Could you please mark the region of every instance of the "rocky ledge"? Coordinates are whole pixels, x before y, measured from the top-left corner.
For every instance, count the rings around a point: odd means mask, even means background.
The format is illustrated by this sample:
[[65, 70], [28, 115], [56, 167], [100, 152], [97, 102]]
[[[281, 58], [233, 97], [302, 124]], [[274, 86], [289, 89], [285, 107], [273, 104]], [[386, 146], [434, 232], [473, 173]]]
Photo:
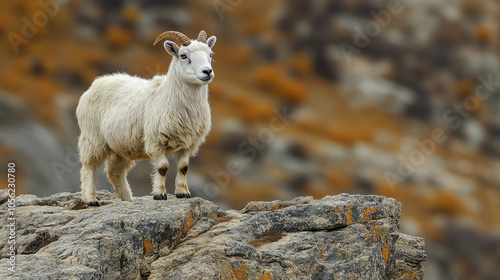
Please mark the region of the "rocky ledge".
[[[6, 242], [0, 242], [0, 279], [423, 279], [422, 263], [426, 258], [423, 238], [409, 236], [398, 232], [402, 205], [394, 199], [380, 196], [343, 194], [315, 200], [311, 197], [299, 197], [289, 201], [250, 202], [240, 211], [233, 210], [223, 211], [215, 204], [200, 198], [178, 199], [169, 194], [167, 201], [155, 201], [151, 196], [136, 197], [133, 203], [119, 201], [114, 194], [104, 191], [97, 194], [103, 206], [89, 208], [80, 201], [78, 193], [59, 193], [43, 199], [29, 194], [17, 197], [15, 236], [16, 243], [15, 272], [10, 271], [9, 254], [10, 248]], [[9, 213], [5, 193], [0, 198], [0, 239], [7, 241], [11, 233], [7, 217]]]

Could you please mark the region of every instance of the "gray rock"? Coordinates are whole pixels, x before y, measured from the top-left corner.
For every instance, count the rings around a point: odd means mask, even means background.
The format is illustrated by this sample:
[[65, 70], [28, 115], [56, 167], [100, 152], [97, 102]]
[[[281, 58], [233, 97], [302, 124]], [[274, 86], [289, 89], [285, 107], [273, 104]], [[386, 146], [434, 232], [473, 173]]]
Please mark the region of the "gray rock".
[[0, 205], [5, 203], [9, 198], [9, 189], [0, 189]]
[[[422, 263], [426, 258], [423, 239], [398, 233], [401, 204], [393, 199], [380, 196], [342, 195], [325, 197], [319, 200], [308, 197], [299, 197], [289, 201], [251, 202], [241, 211], [222, 211], [213, 203], [199, 198], [178, 199], [170, 195], [167, 201], [154, 201], [151, 196], [135, 198], [133, 203], [119, 201], [114, 194], [104, 191], [97, 194], [104, 206], [88, 207], [79, 201], [79, 194], [61, 193], [45, 198], [28, 195], [17, 197], [16, 247], [17, 251], [15, 273], [9, 271], [8, 255], [10, 250], [6, 243], [0, 244], [0, 279], [334, 279], [423, 279]], [[0, 238], [6, 241], [10, 233], [6, 219], [0, 219]], [[5, 213], [6, 205], [0, 205], [0, 209]]]
[[250, 202], [240, 211], [243, 213], [254, 211], [263, 211], [276, 210], [296, 205], [301, 204], [308, 204], [314, 201], [313, 197], [309, 196], [303, 196], [301, 197], [297, 197], [289, 201], [283, 201], [279, 200], [269, 201]]
[[425, 243], [424, 238], [411, 236], [404, 234], [400, 233], [396, 243], [396, 264], [398, 268], [396, 275], [398, 279], [410, 279], [412, 278], [407, 276], [417, 276], [413, 278], [423, 279], [423, 275], [424, 271], [421, 265], [423, 261], [427, 260], [427, 256], [425, 252], [424, 247]]

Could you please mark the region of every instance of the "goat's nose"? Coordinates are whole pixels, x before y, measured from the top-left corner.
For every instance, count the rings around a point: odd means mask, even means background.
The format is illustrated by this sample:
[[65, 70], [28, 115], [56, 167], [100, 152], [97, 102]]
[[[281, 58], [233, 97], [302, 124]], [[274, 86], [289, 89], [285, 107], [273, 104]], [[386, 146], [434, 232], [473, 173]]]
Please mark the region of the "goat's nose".
[[207, 68], [201, 71], [203, 72], [203, 73], [207, 75], [210, 75], [212, 73], [212, 69], [211, 68]]

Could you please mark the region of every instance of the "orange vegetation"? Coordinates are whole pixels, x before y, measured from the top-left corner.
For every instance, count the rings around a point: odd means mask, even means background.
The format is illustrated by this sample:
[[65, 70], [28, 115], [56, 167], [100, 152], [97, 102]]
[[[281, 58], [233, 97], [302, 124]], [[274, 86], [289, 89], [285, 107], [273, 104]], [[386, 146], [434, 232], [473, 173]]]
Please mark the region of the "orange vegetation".
[[113, 25], [109, 26], [106, 30], [106, 43], [110, 46], [116, 48], [120, 48], [124, 47], [132, 42], [133, 36], [129, 31], [119, 26]]
[[458, 81], [457, 88], [457, 93], [462, 96], [467, 96], [473, 94], [476, 86], [472, 79], [470, 78], [463, 78]]
[[135, 24], [140, 20], [141, 14], [140, 8], [134, 5], [127, 5], [122, 9], [121, 14], [122, 17], [125, 22], [131, 24]]
[[316, 134], [325, 136], [329, 139], [334, 141], [340, 143], [347, 145], [351, 145], [356, 143], [360, 141], [368, 142], [372, 141], [374, 132], [374, 128], [370, 122], [362, 123], [355, 127], [346, 123], [341, 125], [326, 127], [324, 123], [320, 122], [310, 121], [306, 120], [299, 123], [303, 130]]
[[227, 54], [229, 59], [234, 63], [240, 65], [245, 64], [249, 64], [252, 60], [252, 54], [250, 50], [248, 48], [240, 46], [235, 46], [232, 51], [225, 53]]
[[457, 215], [461, 214], [465, 212], [465, 207], [462, 201], [456, 196], [450, 192], [441, 191], [436, 193], [434, 197], [429, 200], [427, 207], [430, 212], [447, 214], [450, 215]]
[[268, 121], [274, 116], [273, 110], [273, 106], [267, 102], [260, 102], [253, 98], [250, 93], [246, 92], [239, 92], [230, 96], [230, 102], [238, 108], [237, 113], [239, 119], [245, 122], [264, 121]]
[[495, 32], [492, 27], [485, 24], [480, 24], [482, 25], [477, 26], [475, 35], [477, 40], [484, 42], [488, 42], [492, 41], [495, 37]]
[[270, 90], [279, 97], [284, 99], [290, 102], [297, 103], [302, 103], [306, 101], [308, 96], [308, 93], [305, 86], [301, 83], [290, 78], [285, 76], [281, 68], [273, 65], [269, 65], [265, 66], [262, 66], [257, 69], [256, 78], [258, 84]]
[[292, 55], [288, 63], [290, 68], [296, 73], [302, 76], [310, 76], [314, 71], [314, 66], [311, 60], [311, 59], [310, 55], [304, 53], [300, 53], [298, 54]]
[[334, 189], [339, 192], [346, 192], [353, 188], [353, 184], [352, 179], [349, 175], [349, 174], [340, 170], [331, 169], [324, 172], [323, 175], [325, 179], [327, 185], [332, 189]]
[[250, 35], [255, 35], [263, 33], [263, 31], [269, 28], [269, 22], [264, 19], [261, 17], [258, 17], [254, 18], [249, 18], [244, 24], [242, 28], [242, 30], [243, 34]]
[[327, 187], [325, 186], [309, 184], [305, 190], [305, 195], [310, 196], [311, 196], [315, 199], [320, 199], [326, 196], [327, 195], [334, 195], [341, 192], [336, 192], [336, 190], [332, 190], [332, 186]]
[[246, 184], [242, 186], [236, 182], [229, 184], [227, 192], [223, 192], [231, 196], [230, 203], [231, 201], [231, 206], [235, 209], [240, 209], [246, 205], [250, 201], [270, 200], [277, 198], [277, 189], [272, 186], [267, 186], [259, 184]]

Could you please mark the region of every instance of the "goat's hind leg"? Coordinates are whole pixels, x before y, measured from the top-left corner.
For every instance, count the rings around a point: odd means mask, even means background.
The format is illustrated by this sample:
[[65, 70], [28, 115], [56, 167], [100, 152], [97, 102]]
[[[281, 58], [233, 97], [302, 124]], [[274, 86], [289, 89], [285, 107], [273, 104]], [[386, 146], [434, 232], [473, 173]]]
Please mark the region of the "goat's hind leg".
[[109, 148], [101, 138], [97, 137], [90, 137], [86, 134], [82, 132], [82, 134], [79, 138], [78, 146], [79, 150], [80, 160], [82, 164], [81, 172], [81, 197], [82, 201], [90, 206], [100, 206], [96, 197], [95, 185], [96, 181], [95, 172], [97, 168], [101, 166], [109, 152]]
[[88, 206], [100, 206], [97, 200], [95, 192], [95, 173], [96, 167], [88, 164], [83, 164], [81, 171], [81, 198], [83, 202], [88, 204]]
[[107, 166], [107, 172], [108, 178], [114, 187], [116, 193], [119, 198], [123, 201], [133, 201], [132, 193], [128, 182], [126, 178], [127, 171], [134, 165], [134, 161], [125, 158], [117, 154], [113, 153], [108, 157]]

